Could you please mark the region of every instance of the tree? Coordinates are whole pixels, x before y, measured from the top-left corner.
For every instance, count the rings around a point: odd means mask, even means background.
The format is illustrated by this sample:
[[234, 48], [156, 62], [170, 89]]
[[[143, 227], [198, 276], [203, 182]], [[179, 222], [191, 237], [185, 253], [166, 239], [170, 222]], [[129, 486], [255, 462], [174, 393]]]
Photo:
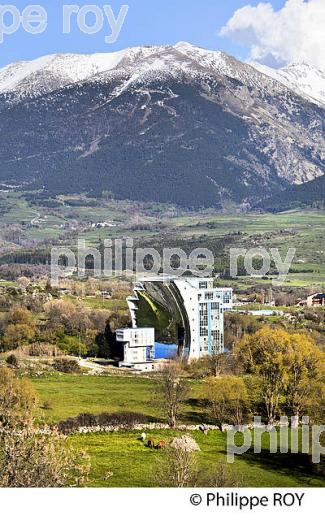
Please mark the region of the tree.
[[75, 311], [75, 305], [70, 302], [62, 300], [57, 300], [46, 303], [44, 307], [48, 317], [47, 326], [50, 330], [59, 330], [65, 327], [65, 323], [68, 322], [69, 318]]
[[252, 335], [244, 337], [242, 341], [237, 343], [235, 349], [236, 356], [246, 372], [257, 376], [260, 380], [261, 390], [269, 423], [273, 423], [275, 417], [280, 411], [280, 405], [286, 406], [294, 415], [298, 415], [307, 409], [307, 404], [310, 399], [312, 390], [317, 382], [322, 383], [324, 376], [324, 356], [309, 337], [304, 334], [292, 334], [283, 330], [265, 327]]
[[90, 354], [91, 356], [95, 356], [101, 358], [108, 359], [110, 355], [109, 343], [108, 342], [105, 334], [101, 333], [98, 333], [96, 337], [96, 345], [93, 346], [90, 350]]
[[246, 485], [244, 476], [237, 471], [229, 467], [230, 465], [226, 462], [222, 461], [217, 463], [215, 467], [210, 468], [206, 471], [203, 469], [201, 474], [199, 475], [198, 484], [201, 487], [220, 488], [224, 488], [243, 487]]
[[31, 342], [35, 337], [35, 329], [29, 325], [21, 323], [11, 324], [6, 327], [2, 340], [4, 350], [8, 350], [18, 348], [22, 344]]
[[58, 346], [63, 353], [78, 356], [86, 356], [88, 352], [87, 346], [81, 341], [79, 337], [63, 335], [58, 341]]
[[22, 276], [17, 279], [18, 286], [23, 289], [26, 289], [31, 282], [32, 281], [28, 278], [24, 276]]
[[67, 446], [65, 437], [54, 430], [40, 431], [35, 425], [35, 416], [38, 402], [32, 387], [28, 381], [16, 378], [12, 370], [3, 368], [0, 371], [0, 487], [56, 487], [79, 486], [83, 485], [87, 478], [89, 470], [89, 459], [84, 452], [79, 453]]
[[243, 423], [243, 419], [249, 408], [249, 401], [247, 393], [247, 389], [245, 384], [243, 378], [235, 376], [224, 376], [222, 377], [209, 377], [206, 381], [203, 392], [203, 396], [207, 399], [211, 413], [211, 416], [219, 427], [221, 429], [223, 423], [239, 425]]
[[160, 486], [165, 487], [195, 487], [198, 476], [198, 465], [196, 453], [192, 451], [185, 450], [180, 447], [174, 448], [169, 447], [166, 453], [166, 457], [161, 461], [159, 466], [155, 470], [155, 479]]
[[228, 349], [232, 349], [234, 343], [240, 339], [246, 334], [250, 334], [254, 333], [261, 328], [261, 325], [256, 317], [254, 316], [232, 313], [225, 313], [225, 344]]
[[287, 354], [290, 344], [290, 334], [283, 330], [264, 327], [253, 335], [245, 336], [235, 347], [235, 353], [238, 359], [242, 364], [246, 372], [258, 375], [261, 381], [261, 391], [265, 405], [268, 422], [272, 424], [279, 409], [280, 400], [283, 395], [288, 382], [289, 370]]
[[98, 331], [94, 329], [88, 329], [84, 335], [83, 337], [83, 341], [86, 348], [86, 353], [88, 357], [97, 357], [99, 353], [99, 347], [97, 343]]
[[232, 470], [227, 463], [220, 461], [214, 467], [199, 464], [197, 452], [184, 450], [180, 447], [175, 448], [169, 447], [164, 458], [159, 463], [158, 467], [155, 468], [155, 479], [159, 486], [168, 487], [217, 487], [236, 487], [245, 485], [243, 476], [236, 471]]
[[92, 324], [89, 318], [88, 313], [86, 309], [80, 309], [76, 308], [74, 312], [64, 318], [64, 324], [66, 332], [73, 335], [75, 334], [84, 335], [87, 330], [91, 328]]
[[36, 413], [38, 401], [37, 397], [30, 381], [23, 379], [19, 379], [14, 375], [13, 371], [8, 368], [0, 368], [0, 432], [17, 428], [21, 428], [31, 423], [33, 415]]
[[217, 376], [224, 373], [229, 370], [230, 355], [223, 353], [213, 353], [213, 354], [204, 356], [200, 358], [192, 360], [186, 367], [186, 369], [190, 376], [196, 379], [200, 379], [204, 378], [208, 376]]
[[32, 313], [23, 307], [14, 307], [11, 311], [6, 314], [0, 326], [3, 332], [2, 342], [4, 350], [8, 350], [18, 348], [23, 343], [28, 343], [34, 339], [36, 330], [35, 323]]
[[16, 432], [7, 432], [2, 439], [2, 454], [0, 464], [0, 487], [12, 487], [16, 488], [27, 487], [37, 488], [82, 486], [86, 482], [89, 469], [89, 461], [83, 451], [79, 453], [75, 450], [66, 448], [66, 438], [54, 430], [48, 435], [41, 435], [36, 428], [31, 426], [18, 433]]
[[310, 338], [303, 334], [291, 334], [290, 347], [287, 354], [290, 367], [286, 391], [286, 402], [291, 414], [298, 419], [300, 415], [311, 412], [312, 403], [322, 396], [324, 390], [325, 368], [325, 356], [316, 346]]
[[226, 370], [227, 364], [227, 358], [228, 358], [227, 354], [221, 353], [213, 353], [212, 355], [208, 356], [207, 355], [208, 361], [208, 365], [212, 374], [217, 377], [218, 376]]
[[24, 324], [29, 326], [32, 327], [34, 326], [34, 321], [33, 314], [28, 310], [22, 307], [15, 307], [15, 308], [11, 310], [8, 314], [8, 323], [11, 324]]
[[107, 201], [115, 200], [114, 199], [114, 193], [112, 191], [108, 190], [103, 190], [102, 193], [102, 198]]
[[166, 417], [171, 428], [175, 428], [181, 409], [188, 392], [188, 386], [183, 376], [183, 371], [180, 362], [170, 362], [164, 366], [160, 374], [155, 395], [156, 401]]
[[[98, 334], [104, 334], [107, 321], [111, 313], [104, 310], [91, 310], [85, 309], [64, 300], [57, 301], [46, 303], [45, 308], [48, 316], [47, 327], [48, 331], [56, 333], [62, 349], [67, 353], [78, 354], [80, 346], [82, 355], [97, 355], [99, 349], [96, 340]], [[69, 335], [74, 339], [66, 339]], [[106, 354], [108, 354], [108, 348], [106, 348]]]
[[106, 325], [105, 332], [105, 338], [108, 344], [108, 348], [107, 357], [116, 358], [122, 359], [123, 355], [123, 347], [122, 343], [116, 340], [116, 329], [122, 328], [130, 326], [130, 319], [128, 313], [119, 313], [115, 312], [117, 313], [112, 313]]

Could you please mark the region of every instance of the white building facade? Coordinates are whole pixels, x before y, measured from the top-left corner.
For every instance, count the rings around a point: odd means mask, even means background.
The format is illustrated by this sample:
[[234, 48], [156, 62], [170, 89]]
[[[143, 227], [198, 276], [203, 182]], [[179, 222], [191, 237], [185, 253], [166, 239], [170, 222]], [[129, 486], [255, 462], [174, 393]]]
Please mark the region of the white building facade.
[[116, 332], [116, 341], [123, 343], [123, 360], [119, 364], [120, 367], [128, 368], [143, 371], [151, 371], [156, 369], [154, 361], [155, 355], [155, 333], [154, 328], [129, 328], [125, 329], [118, 329]]
[[214, 288], [214, 279], [188, 278], [176, 279], [174, 281], [182, 297], [187, 314], [190, 331], [190, 344], [185, 346], [189, 360], [196, 359], [208, 355], [224, 352], [224, 312], [232, 310], [233, 302], [233, 292], [231, 288]]

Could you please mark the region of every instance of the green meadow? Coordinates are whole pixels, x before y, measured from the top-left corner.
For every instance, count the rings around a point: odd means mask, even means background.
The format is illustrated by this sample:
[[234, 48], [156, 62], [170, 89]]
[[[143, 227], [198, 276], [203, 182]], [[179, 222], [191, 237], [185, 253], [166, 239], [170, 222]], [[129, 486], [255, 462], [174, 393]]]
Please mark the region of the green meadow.
[[[73, 447], [86, 450], [91, 458], [90, 487], [156, 487], [160, 484], [156, 476], [166, 457], [166, 452], [162, 450], [151, 449], [139, 440], [139, 432], [116, 432], [112, 433], [80, 434], [71, 436], [68, 441]], [[294, 455], [288, 454], [272, 454], [268, 452], [269, 441], [268, 434], [262, 434], [262, 454], [254, 454], [251, 449], [245, 454], [235, 457], [235, 462], [228, 466], [244, 487], [320, 487], [325, 486], [324, 478], [312, 475], [309, 468], [308, 457], [301, 454]], [[190, 432], [200, 446], [200, 452], [197, 452], [198, 466], [209, 472], [213, 470], [220, 462], [226, 463], [227, 435], [218, 431], [210, 431], [206, 437], [201, 431]], [[181, 431], [148, 431], [149, 436], [157, 442], [161, 440], [169, 441], [174, 437], [184, 435]], [[106, 478], [110, 472], [114, 473], [110, 478]]]
[[[32, 379], [33, 384], [39, 396], [41, 405], [46, 402], [50, 405], [50, 409], [41, 411], [45, 422], [54, 423], [72, 416], [87, 412], [91, 413], [131, 411], [146, 414], [150, 420], [162, 420], [155, 404], [154, 392], [155, 388], [155, 379], [136, 376], [84, 375], [65, 375], [56, 374]], [[200, 405], [199, 400], [201, 383], [193, 381], [191, 385], [191, 395], [185, 407], [182, 421], [190, 423], [198, 423], [205, 418], [204, 411]]]
[[[53, 423], [86, 412], [93, 413], [131, 411], [143, 413], [152, 421], [162, 420], [154, 399], [155, 378], [124, 376], [55, 375], [31, 379], [40, 399], [41, 406], [46, 401], [51, 409], [41, 410], [44, 422]], [[139, 439], [139, 432], [115, 432], [113, 433], [75, 434], [68, 436], [67, 442], [73, 446], [88, 453], [91, 459], [91, 470], [89, 486], [96, 487], [154, 487], [160, 485], [156, 478], [157, 468], [163, 464], [167, 452], [148, 448]], [[269, 487], [274, 486], [283, 487], [324, 486], [324, 479], [312, 473], [308, 456], [301, 454], [270, 454], [268, 450], [269, 444], [269, 434], [262, 434], [262, 454], [254, 454], [251, 449], [246, 454], [236, 457], [231, 469], [245, 486]], [[200, 447], [197, 457], [199, 467], [212, 471], [217, 463], [226, 461], [227, 434], [213, 430], [206, 436], [200, 431], [190, 432]], [[180, 421], [184, 423], [198, 423], [209, 420], [204, 407], [200, 402], [201, 382], [191, 381], [191, 392]], [[176, 436], [184, 435], [181, 431], [158, 430], [146, 432], [157, 442], [164, 440], [168, 442]], [[241, 434], [238, 434], [238, 444], [242, 443]]]

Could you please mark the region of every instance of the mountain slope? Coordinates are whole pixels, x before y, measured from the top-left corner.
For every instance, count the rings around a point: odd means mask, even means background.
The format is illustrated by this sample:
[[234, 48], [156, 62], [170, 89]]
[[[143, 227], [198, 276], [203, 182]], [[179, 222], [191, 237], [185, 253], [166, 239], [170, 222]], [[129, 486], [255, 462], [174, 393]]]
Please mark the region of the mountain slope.
[[281, 211], [303, 205], [320, 205], [324, 208], [325, 198], [325, 176], [323, 176], [314, 180], [298, 186], [290, 186], [282, 192], [278, 193], [258, 204], [258, 207], [261, 207], [266, 210], [271, 211]]
[[30, 188], [45, 187], [50, 193], [87, 192], [97, 195], [108, 189], [117, 197], [178, 203], [189, 207], [197, 206], [226, 205], [230, 200], [240, 204], [254, 204], [260, 199], [274, 195], [292, 184], [303, 183], [324, 175], [324, 110], [254, 68], [220, 52], [211, 52], [183, 43], [173, 46], [135, 48], [108, 55], [82, 56], [51, 56], [29, 64], [16, 64], [0, 70], [0, 182], [12, 184], [22, 183]]
[[9, 65], [0, 70], [0, 94], [6, 96], [8, 100], [16, 102], [28, 98], [33, 98], [56, 90], [70, 84], [85, 80], [101, 72], [113, 69], [123, 57], [123, 52], [108, 54], [82, 55], [60, 54], [47, 56], [28, 62], [20, 62]]
[[293, 64], [278, 70], [256, 63], [252, 63], [252, 66], [264, 74], [278, 81], [297, 93], [309, 100], [322, 106], [325, 107], [325, 73], [322, 71], [310, 66], [307, 64]]

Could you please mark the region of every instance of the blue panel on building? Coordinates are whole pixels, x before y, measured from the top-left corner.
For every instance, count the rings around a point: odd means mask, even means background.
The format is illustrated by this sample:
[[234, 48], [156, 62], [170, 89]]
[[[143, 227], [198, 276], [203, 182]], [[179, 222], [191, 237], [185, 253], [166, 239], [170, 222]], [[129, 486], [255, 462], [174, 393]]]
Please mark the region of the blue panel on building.
[[155, 359], [168, 359], [175, 358], [177, 355], [178, 349], [177, 345], [173, 344], [169, 344], [155, 343]]

